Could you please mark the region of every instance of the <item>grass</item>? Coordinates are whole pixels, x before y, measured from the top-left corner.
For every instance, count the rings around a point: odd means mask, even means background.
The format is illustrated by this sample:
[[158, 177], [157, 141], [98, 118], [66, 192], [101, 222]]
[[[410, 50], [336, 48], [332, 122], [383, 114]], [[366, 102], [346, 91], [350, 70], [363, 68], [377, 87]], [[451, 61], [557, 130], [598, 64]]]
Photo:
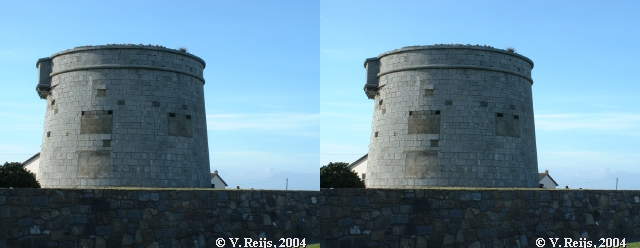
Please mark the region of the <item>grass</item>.
[[635, 243], [630, 243], [625, 246], [628, 248], [640, 248], [640, 242], [633, 242]]
[[[317, 244], [309, 244], [305, 247], [308, 248], [320, 248], [320, 244], [319, 243]], [[302, 246], [299, 247], [302, 248]]]

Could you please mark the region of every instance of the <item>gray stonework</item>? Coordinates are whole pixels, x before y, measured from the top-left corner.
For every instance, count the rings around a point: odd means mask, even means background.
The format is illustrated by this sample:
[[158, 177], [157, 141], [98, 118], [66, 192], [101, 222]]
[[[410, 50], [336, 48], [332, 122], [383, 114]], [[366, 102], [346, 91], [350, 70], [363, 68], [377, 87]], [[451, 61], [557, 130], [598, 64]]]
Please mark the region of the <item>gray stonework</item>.
[[39, 80], [37, 91], [47, 102], [39, 173], [38, 177], [42, 187], [57, 188], [83, 188], [129, 186], [160, 187], [209, 187], [209, 160], [203, 88], [204, 81], [202, 74], [206, 63], [200, 58], [185, 52], [154, 46], [130, 45], [108, 45], [79, 47], [54, 54], [50, 57], [38, 60]]
[[360, 247], [403, 247], [412, 248], [435, 247], [493, 247], [497, 248], [526, 247], [536, 247], [536, 239], [544, 238], [548, 247], [558, 247], [551, 244], [548, 238], [560, 238], [560, 244], [565, 248], [564, 239], [569, 238], [577, 241], [581, 239], [591, 241], [594, 248], [601, 244], [600, 238], [626, 238], [627, 243], [637, 239], [640, 234], [640, 191], [588, 190], [507, 189], [506, 189], [321, 189], [324, 200], [319, 217], [322, 235], [327, 247], [355, 248]]
[[601, 238], [637, 238], [640, 234], [640, 191], [588, 190], [430, 188], [426, 189], [324, 189], [313, 191], [229, 190], [195, 189], [0, 189], [0, 248], [11, 247], [215, 247], [216, 238], [240, 238], [265, 239], [275, 241], [281, 238], [307, 238], [307, 244], [321, 242], [321, 247], [407, 247], [411, 248], [434, 247], [534, 247], [537, 238], [571, 238], [575, 240], [583, 238], [596, 242]]
[[426, 186], [511, 187], [537, 187], [537, 160], [531, 88], [532, 84], [531, 73], [533, 62], [524, 56], [503, 50], [478, 46], [448, 45], [406, 47], [391, 51], [365, 61], [367, 76], [365, 91], [368, 97], [374, 100], [374, 110], [369, 151], [366, 185], [372, 188], [410, 188]]
[[240, 238], [240, 243], [244, 248], [244, 238], [250, 238], [256, 241], [266, 239], [279, 246], [279, 238], [305, 238], [308, 243], [318, 242], [320, 233], [320, 224], [317, 217], [321, 200], [317, 191], [222, 190], [202, 189], [189, 190], [160, 189], [0, 189], [0, 248], [26, 247], [80, 247], [95, 248], [118, 247], [216, 247], [216, 238], [226, 238], [227, 247], [240, 247], [231, 245], [229, 238]]

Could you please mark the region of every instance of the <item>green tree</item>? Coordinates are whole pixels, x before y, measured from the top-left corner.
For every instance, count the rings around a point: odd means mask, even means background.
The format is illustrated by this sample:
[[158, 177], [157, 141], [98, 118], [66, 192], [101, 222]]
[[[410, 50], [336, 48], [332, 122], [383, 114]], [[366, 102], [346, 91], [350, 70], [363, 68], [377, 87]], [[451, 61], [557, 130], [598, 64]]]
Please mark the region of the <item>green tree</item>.
[[40, 188], [40, 184], [36, 179], [35, 174], [25, 169], [23, 163], [15, 162], [5, 162], [5, 164], [0, 167], [0, 188], [7, 188], [11, 187], [18, 188]]
[[360, 179], [356, 172], [353, 171], [348, 168], [349, 163], [339, 162], [334, 163], [330, 162], [329, 164], [321, 167], [320, 170], [320, 188], [365, 188], [364, 181]]

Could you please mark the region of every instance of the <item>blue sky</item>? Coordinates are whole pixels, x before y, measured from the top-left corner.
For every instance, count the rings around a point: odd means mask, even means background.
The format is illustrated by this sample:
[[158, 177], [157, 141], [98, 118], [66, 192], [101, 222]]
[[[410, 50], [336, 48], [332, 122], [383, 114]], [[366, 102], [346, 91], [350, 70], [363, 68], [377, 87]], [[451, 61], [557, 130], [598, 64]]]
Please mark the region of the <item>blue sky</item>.
[[37, 71], [35, 64], [38, 59], [77, 46], [132, 43], [159, 45], [176, 49], [183, 46], [191, 53], [204, 59], [207, 63], [204, 73], [204, 84], [211, 165], [231, 187], [273, 189], [285, 189], [285, 178], [289, 178], [289, 189], [317, 190], [319, 186], [319, 85], [319, 3], [315, 1], [168, 1], [38, 1], [31, 2], [2, 1], [0, 5], [0, 110], [0, 162], [24, 161], [40, 150], [46, 103], [36, 95]]
[[458, 43], [487, 45], [503, 49], [513, 46], [518, 53], [532, 59], [535, 65], [532, 72], [534, 82], [532, 86], [535, 118], [539, 171], [549, 170], [551, 175], [562, 187], [609, 189], [615, 188], [615, 179], [619, 177], [619, 189], [640, 189], [640, 133], [640, 80], [637, 76], [640, 54], [639, 1], [401, 1], [320, 1], [320, 106], [321, 112], [320, 165], [332, 162], [352, 162], [368, 152], [373, 102], [366, 97], [362, 89], [365, 82], [364, 60], [403, 46]]

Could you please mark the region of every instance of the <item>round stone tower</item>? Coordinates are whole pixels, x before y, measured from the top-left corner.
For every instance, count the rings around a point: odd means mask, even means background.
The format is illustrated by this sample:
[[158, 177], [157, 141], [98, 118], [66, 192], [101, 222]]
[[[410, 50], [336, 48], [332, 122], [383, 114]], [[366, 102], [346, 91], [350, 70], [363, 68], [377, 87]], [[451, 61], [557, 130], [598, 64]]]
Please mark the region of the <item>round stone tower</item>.
[[530, 59], [510, 51], [481, 46], [447, 45], [406, 47], [381, 54], [375, 58], [367, 59], [364, 64], [367, 72], [365, 92], [369, 98], [374, 100], [374, 111], [368, 157], [366, 184], [368, 188], [408, 188], [434, 186], [493, 187], [538, 187], [536, 146], [531, 86], [533, 82], [530, 74], [534, 64]]
[[139, 187], [208, 187], [210, 174], [203, 86], [203, 70], [206, 63], [200, 58], [182, 51], [155, 46], [131, 45], [107, 45], [79, 47], [54, 54], [50, 57], [38, 60], [39, 80], [36, 90], [41, 98], [47, 101], [38, 177], [42, 186], [50, 188]]

